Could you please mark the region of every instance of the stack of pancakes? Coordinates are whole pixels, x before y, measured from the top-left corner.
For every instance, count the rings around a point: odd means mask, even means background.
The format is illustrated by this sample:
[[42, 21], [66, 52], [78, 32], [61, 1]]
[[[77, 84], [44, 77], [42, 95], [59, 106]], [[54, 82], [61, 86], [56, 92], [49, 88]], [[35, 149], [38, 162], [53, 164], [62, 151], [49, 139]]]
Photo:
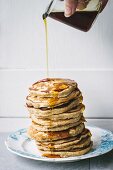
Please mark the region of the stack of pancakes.
[[32, 85], [29, 89], [29, 94], [26, 99], [26, 102], [28, 110], [30, 114], [30, 118], [32, 119], [32, 123], [28, 130], [28, 133], [29, 137], [35, 140], [39, 151], [41, 152], [42, 156], [51, 157], [51, 158], [58, 157], [58, 158], [63, 157], [82, 155], [88, 152], [91, 148], [92, 147], [91, 134], [89, 130], [85, 128], [84, 121], [85, 123], [85, 119], [83, 116], [83, 112], [85, 108], [85, 107], [82, 103], [83, 99], [82, 95], [75, 81], [68, 79], [52, 78], [48, 78], [39, 81]]

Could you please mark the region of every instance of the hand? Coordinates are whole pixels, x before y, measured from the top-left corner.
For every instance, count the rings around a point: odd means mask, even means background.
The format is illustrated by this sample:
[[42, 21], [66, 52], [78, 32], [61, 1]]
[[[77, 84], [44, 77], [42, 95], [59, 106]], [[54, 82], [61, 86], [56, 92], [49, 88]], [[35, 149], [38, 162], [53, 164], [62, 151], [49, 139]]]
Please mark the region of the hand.
[[88, 4], [90, 0], [64, 0], [65, 2], [65, 17], [69, 17], [74, 14], [74, 13], [76, 10], [76, 8], [81, 10], [87, 7], [87, 3]]

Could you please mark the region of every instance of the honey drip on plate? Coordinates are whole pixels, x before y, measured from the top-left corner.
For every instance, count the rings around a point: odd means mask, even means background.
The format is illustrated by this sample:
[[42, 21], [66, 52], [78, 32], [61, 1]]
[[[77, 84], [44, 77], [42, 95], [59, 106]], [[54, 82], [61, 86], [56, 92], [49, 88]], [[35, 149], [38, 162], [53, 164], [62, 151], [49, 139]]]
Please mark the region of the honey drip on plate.
[[47, 21], [45, 17], [44, 22], [45, 27], [45, 31], [46, 45], [46, 76], [49, 77], [49, 70], [48, 57], [48, 34]]

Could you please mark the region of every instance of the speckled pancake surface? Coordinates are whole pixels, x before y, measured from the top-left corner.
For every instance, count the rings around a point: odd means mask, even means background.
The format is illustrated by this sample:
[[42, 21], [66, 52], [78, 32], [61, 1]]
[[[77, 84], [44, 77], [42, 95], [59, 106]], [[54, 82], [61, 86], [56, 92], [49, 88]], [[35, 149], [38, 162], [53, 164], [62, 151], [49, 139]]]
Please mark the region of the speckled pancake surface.
[[[35, 108], [32, 108], [28, 109], [30, 113], [30, 117], [32, 117], [33, 114], [35, 117], [35, 118], [40, 119], [56, 120], [62, 120], [74, 118], [78, 117], [82, 112], [83, 114], [83, 112], [85, 108], [85, 106], [84, 105], [80, 103], [78, 106], [76, 106], [68, 111], [61, 113], [57, 114], [53, 114], [53, 109], [51, 109], [50, 115], [49, 113], [47, 114], [38, 114], [36, 110], [35, 112]], [[33, 110], [30, 110], [31, 109]]]
[[[58, 138], [52, 138], [49, 142], [48, 140], [47, 142], [47, 139], [40, 141], [36, 140], [36, 143], [39, 144], [43, 144], [45, 146], [51, 146], [49, 147], [54, 146], [55, 148], [59, 147], [57, 148], [62, 148], [66, 146], [69, 146], [73, 144], [77, 144], [79, 142], [83, 139], [89, 137], [91, 137], [92, 136], [89, 130], [84, 128], [83, 130], [82, 128], [80, 129], [76, 132], [76, 130], [74, 133], [73, 129], [75, 128], [72, 129], [73, 132], [69, 134], [68, 132], [67, 135], [64, 131], [61, 135], [62, 136], [58, 135], [60, 136], [55, 136], [55, 134], [53, 133], [54, 135], [52, 135]], [[54, 139], [56, 140], [51, 140]]]
[[61, 126], [54, 127], [48, 126], [44, 126], [39, 124], [32, 121], [32, 126], [39, 131], [60, 131], [65, 130], [78, 125], [85, 122], [84, 117], [82, 117], [79, 121], [72, 123]]
[[49, 108], [53, 108], [53, 107], [61, 105], [68, 102], [69, 100], [77, 98], [81, 96], [81, 92], [79, 90], [75, 90], [77, 91], [74, 91], [67, 96], [62, 98], [58, 98], [58, 96], [56, 95], [53, 97], [47, 97], [31, 96], [29, 95], [28, 97], [27, 95], [26, 102], [28, 106], [32, 106], [36, 108], [46, 107]]
[[37, 143], [37, 146], [39, 150], [48, 151], [67, 151], [78, 148], [83, 148], [89, 145], [91, 141], [91, 138], [89, 137], [85, 137], [87, 138], [84, 138], [80, 141], [77, 143], [73, 142], [75, 141], [71, 142], [71, 145], [68, 145], [68, 142], [67, 144], [68, 146], [65, 145], [65, 147], [57, 147], [59, 146], [55, 147], [55, 146], [51, 144], [52, 145], [43, 145], [43, 143], [39, 143], [41, 144]]
[[61, 120], [60, 118], [60, 120], [56, 120], [52, 121], [48, 119], [44, 119], [38, 118], [38, 120], [34, 114], [31, 115], [31, 117], [32, 121], [38, 124], [43, 126], [47, 126], [48, 128], [52, 128], [60, 126], [63, 126], [69, 124], [78, 122], [83, 116], [83, 114], [81, 113], [76, 116], [76, 117], [68, 119], [69, 118]]
[[85, 154], [91, 150], [93, 144], [92, 140], [89, 145], [85, 147], [81, 148], [77, 148], [72, 150], [64, 151], [44, 151], [40, 150], [42, 154], [42, 156], [48, 157], [51, 158], [59, 158], [68, 157], [72, 156], [70, 157], [84, 155]]
[[65, 97], [71, 93], [71, 92], [77, 88], [77, 83], [74, 81], [69, 79], [55, 78], [46, 78], [48, 79], [43, 79], [39, 81], [38, 81], [32, 85], [29, 89], [31, 95], [35, 96], [39, 95], [37, 96], [48, 97], [54, 97], [57, 93], [58, 97]]
[[37, 141], [41, 142], [41, 141], [45, 142], [49, 141], [50, 142], [55, 141], [60, 139], [61, 140], [56, 142], [58, 143], [65, 142], [64, 139], [67, 138], [76, 136], [80, 134], [84, 129], [85, 128], [84, 123], [81, 123], [80, 125], [70, 128], [66, 130], [60, 131], [51, 131], [53, 132], [49, 131], [39, 131], [33, 128], [32, 125], [30, 126], [28, 130], [28, 134], [31, 138], [36, 140]]
[[73, 99], [69, 101], [64, 104], [64, 102], [62, 105], [55, 107], [51, 108], [53, 109], [44, 107], [40, 108], [34, 108], [32, 105], [31, 107], [27, 105], [27, 107], [28, 111], [32, 114], [37, 114], [38, 117], [38, 115], [41, 116], [47, 117], [49, 116], [58, 114], [62, 115], [62, 113], [69, 111], [73, 108], [77, 107], [78, 106], [82, 103], [83, 97], [81, 96], [75, 99]]
[[91, 134], [88, 129], [84, 129], [81, 134], [81, 135], [79, 134], [73, 137], [73, 136], [66, 138], [62, 139], [58, 139], [54, 141], [45, 141], [47, 142], [41, 141], [36, 141], [37, 146], [39, 146], [39, 147], [42, 151], [44, 147], [44, 150], [69, 150], [73, 148], [81, 148], [87, 145], [89, 145], [89, 144], [91, 141]]

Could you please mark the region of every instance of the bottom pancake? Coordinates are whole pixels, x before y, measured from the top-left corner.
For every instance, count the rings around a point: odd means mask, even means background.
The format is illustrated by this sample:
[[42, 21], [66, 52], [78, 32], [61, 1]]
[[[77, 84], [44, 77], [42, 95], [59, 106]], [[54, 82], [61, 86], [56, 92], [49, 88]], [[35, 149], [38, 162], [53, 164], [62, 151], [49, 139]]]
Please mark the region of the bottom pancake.
[[72, 150], [77, 148], [81, 148], [85, 147], [89, 145], [91, 141], [91, 137], [88, 137], [84, 138], [77, 143], [76, 144], [76, 140], [70, 143], [72, 144], [70, 146], [67, 141], [67, 146], [63, 147], [57, 146], [57, 147], [53, 145], [43, 145], [43, 141], [42, 143], [37, 143], [38, 148], [39, 150], [48, 151], [65, 151]]
[[92, 139], [90, 139], [92, 135], [91, 134], [89, 130], [88, 129], [84, 129], [82, 133], [74, 137], [69, 137], [67, 138], [54, 141], [47, 141], [49, 142], [44, 141], [40, 142], [41, 141], [36, 141], [36, 144], [42, 147], [42, 149], [45, 148], [49, 148], [49, 150], [52, 149], [62, 150], [63, 147], [63, 150], [67, 149], [67, 147], [68, 147], [72, 148], [74, 144], [74, 147], [79, 147], [79, 146], [83, 147], [83, 144], [85, 147], [85, 143], [86, 144]]
[[87, 153], [91, 150], [93, 144], [92, 140], [89, 145], [83, 148], [80, 148], [74, 149], [70, 151], [41, 151], [40, 149], [40, 151], [42, 154], [42, 156], [52, 158], [57, 158], [70, 157], [83, 155]]

